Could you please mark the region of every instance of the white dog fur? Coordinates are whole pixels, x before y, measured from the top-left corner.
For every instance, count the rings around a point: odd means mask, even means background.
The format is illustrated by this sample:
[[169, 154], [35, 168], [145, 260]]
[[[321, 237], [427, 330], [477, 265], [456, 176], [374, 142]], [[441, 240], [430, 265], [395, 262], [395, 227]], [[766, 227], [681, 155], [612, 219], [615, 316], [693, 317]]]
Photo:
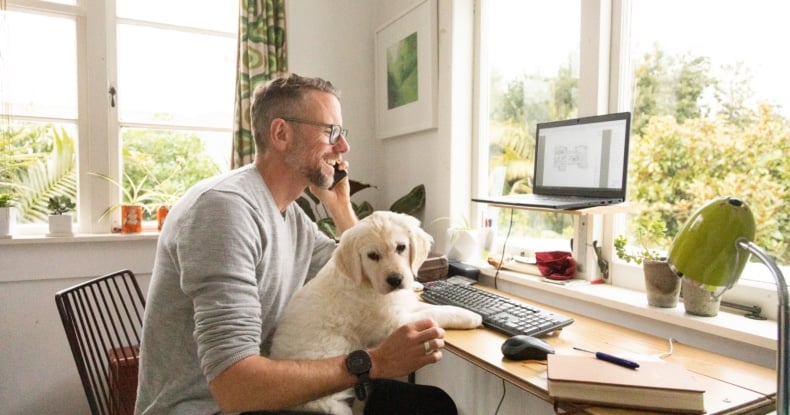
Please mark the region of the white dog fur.
[[[293, 296], [278, 324], [273, 340], [271, 357], [275, 359], [318, 359], [336, 356], [373, 346], [379, 343], [401, 325], [430, 317], [441, 327], [469, 329], [481, 326], [482, 320], [480, 315], [458, 307], [430, 305], [419, 301], [412, 288], [418, 269], [427, 257], [433, 240], [431, 236], [421, 229], [419, 221], [408, 215], [384, 211], [376, 211], [343, 234], [332, 258], [316, 276]], [[303, 405], [299, 409], [342, 415], [353, 413], [347, 402], [354, 395], [350, 389]]]

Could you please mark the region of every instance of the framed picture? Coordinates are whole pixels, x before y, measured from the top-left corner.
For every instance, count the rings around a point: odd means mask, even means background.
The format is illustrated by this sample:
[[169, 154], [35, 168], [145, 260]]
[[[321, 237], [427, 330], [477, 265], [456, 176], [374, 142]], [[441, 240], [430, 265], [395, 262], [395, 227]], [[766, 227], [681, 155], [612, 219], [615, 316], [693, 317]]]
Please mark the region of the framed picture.
[[376, 133], [379, 138], [386, 138], [429, 129], [436, 127], [437, 41], [437, 0], [424, 0], [376, 31], [375, 46], [375, 93]]

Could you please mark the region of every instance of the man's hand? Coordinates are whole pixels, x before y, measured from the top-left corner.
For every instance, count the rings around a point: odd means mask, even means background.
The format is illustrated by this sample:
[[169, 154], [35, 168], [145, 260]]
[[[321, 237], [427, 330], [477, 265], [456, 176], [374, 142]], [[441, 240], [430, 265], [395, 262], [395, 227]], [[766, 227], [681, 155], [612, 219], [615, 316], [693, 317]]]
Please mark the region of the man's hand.
[[369, 351], [373, 364], [370, 374], [371, 378], [395, 378], [407, 375], [426, 365], [438, 362], [442, 357], [442, 348], [444, 348], [444, 340], [445, 332], [434, 320], [426, 319], [410, 323], [400, 327], [379, 345]]
[[[339, 234], [356, 224], [358, 220], [351, 204], [349, 179], [348, 176], [339, 182], [330, 190], [311, 185], [310, 192], [316, 196], [320, 202], [327, 210], [332, 218]], [[338, 167], [342, 170], [347, 170], [349, 165], [347, 161], [341, 160]]]

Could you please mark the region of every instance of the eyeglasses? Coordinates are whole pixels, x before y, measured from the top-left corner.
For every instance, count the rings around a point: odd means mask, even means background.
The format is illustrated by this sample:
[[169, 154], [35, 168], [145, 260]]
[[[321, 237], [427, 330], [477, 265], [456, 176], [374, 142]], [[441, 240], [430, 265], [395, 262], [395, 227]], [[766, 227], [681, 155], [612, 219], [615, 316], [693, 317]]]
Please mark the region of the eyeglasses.
[[308, 121], [296, 118], [291, 118], [281, 117], [284, 121], [310, 125], [324, 127], [329, 128], [330, 132], [328, 141], [330, 145], [336, 144], [341, 134], [344, 138], [348, 138], [348, 129], [344, 128], [340, 125]]

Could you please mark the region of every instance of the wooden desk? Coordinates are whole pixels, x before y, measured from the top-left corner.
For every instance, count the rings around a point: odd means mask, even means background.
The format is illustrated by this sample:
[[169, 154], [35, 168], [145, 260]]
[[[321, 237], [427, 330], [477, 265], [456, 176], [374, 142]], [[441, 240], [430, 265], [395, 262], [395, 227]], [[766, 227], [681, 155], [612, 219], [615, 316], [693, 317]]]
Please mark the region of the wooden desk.
[[[776, 388], [776, 371], [675, 342], [673, 354], [663, 360], [681, 364], [694, 373], [706, 391], [704, 397], [707, 414], [764, 414], [775, 410]], [[558, 354], [585, 354], [572, 349], [573, 346], [625, 356], [658, 356], [670, 350], [668, 340], [610, 324], [605, 322], [562, 310], [540, 303], [519, 299], [524, 302], [551, 311], [571, 317], [575, 320], [573, 324], [543, 339], [553, 346]], [[499, 348], [507, 336], [489, 329], [470, 330], [447, 330], [446, 349], [478, 367], [546, 401], [552, 402], [547, 392], [546, 365], [535, 362], [511, 362], [503, 359]], [[585, 409], [585, 413], [598, 415], [635, 413], [639, 411], [596, 407]]]

